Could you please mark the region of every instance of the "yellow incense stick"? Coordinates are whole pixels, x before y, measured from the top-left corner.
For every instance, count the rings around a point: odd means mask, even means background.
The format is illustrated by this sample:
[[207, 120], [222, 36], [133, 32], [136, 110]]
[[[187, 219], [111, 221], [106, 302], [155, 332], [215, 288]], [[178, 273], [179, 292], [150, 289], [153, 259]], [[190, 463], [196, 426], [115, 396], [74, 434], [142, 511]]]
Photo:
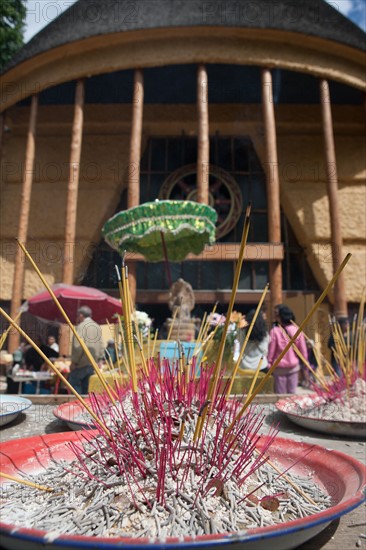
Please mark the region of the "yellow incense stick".
[[358, 317], [357, 329], [359, 332], [359, 339], [357, 360], [358, 368], [362, 377], [364, 373], [365, 363], [365, 333], [364, 312], [364, 308], [365, 304], [366, 292], [364, 288], [359, 308]]
[[[9, 326], [3, 333], [0, 338], [0, 350], [2, 349], [8, 335], [12, 327], [12, 325], [9, 325]], [[21, 315], [21, 312], [18, 312], [18, 313], [14, 319], [16, 323]]]
[[[280, 469], [270, 460], [266, 462], [287, 482], [304, 498], [311, 504], [317, 507], [318, 507], [318, 504], [310, 497], [304, 492], [303, 492], [301, 488], [292, 481], [289, 477], [284, 474], [282, 474]], [[260, 452], [258, 449], [254, 449], [254, 450], [259, 456]]]
[[137, 336], [136, 334], [135, 336], [135, 340], [137, 344], [139, 351], [143, 368], [144, 372], [147, 377], [148, 374], [148, 369], [145, 356], [143, 352], [143, 349], [140, 341]]
[[196, 340], [194, 349], [193, 351], [193, 355], [195, 355], [196, 350], [199, 345], [200, 345], [202, 338], [203, 333], [204, 331], [205, 323], [207, 315], [207, 312], [204, 312], [204, 314], [199, 330]]
[[[338, 378], [334, 370], [323, 354], [319, 351], [315, 345], [312, 345], [312, 341], [310, 337], [303, 331], [304, 338], [305, 336], [306, 341], [310, 342], [313, 350], [318, 368], [317, 373], [321, 371], [321, 376], [325, 385], [327, 383], [324, 374], [322, 366], [323, 361], [330, 375], [333, 380]], [[298, 325], [293, 321], [291, 321], [291, 324], [298, 328]]]
[[352, 338], [352, 342], [350, 339], [350, 354], [351, 366], [355, 364], [356, 360], [357, 337], [358, 336], [356, 330], [356, 318], [354, 315], [352, 326], [352, 330], [351, 334], [353, 335]]
[[[209, 344], [213, 339], [216, 332], [215, 328], [215, 331], [211, 332], [206, 338], [200, 345], [194, 353], [193, 356], [198, 356], [200, 352], [201, 354], [202, 352], [202, 358], [201, 362], [203, 363], [207, 358], [206, 352]], [[218, 324], [217, 326], [216, 328], [218, 328]]]
[[301, 324], [296, 332], [274, 362], [267, 373], [260, 382], [248, 401], [244, 405], [226, 431], [230, 431], [234, 425], [241, 417], [244, 413], [246, 409], [263, 387], [268, 379], [272, 374], [284, 356], [288, 351], [292, 345], [297, 339], [303, 329], [309, 320], [324, 300], [337, 279], [347, 264], [351, 257], [351, 253], [347, 255], [326, 287]]
[[124, 320], [124, 332], [127, 351], [127, 361], [129, 366], [129, 370], [131, 374], [131, 380], [132, 378], [132, 369], [131, 364], [132, 360], [130, 343], [131, 345], [131, 337], [130, 313], [127, 295], [126, 280], [126, 272], [125, 265], [123, 259], [122, 266], [122, 279], [121, 281], [123, 298], [124, 308], [123, 310], [124, 314], [123, 316]]
[[111, 391], [100, 370], [99, 367], [90, 352], [82, 338], [80, 337], [54, 293], [48, 283], [24, 245], [18, 241], [17, 241], [20, 247], [32, 265], [34, 269], [49, 293], [74, 335], [86, 355], [99, 379], [107, 393], [112, 403], [115, 401], [115, 396], [112, 395]]
[[[235, 301], [241, 271], [243, 262], [246, 244], [249, 232], [250, 222], [249, 214], [250, 212], [250, 207], [247, 208], [247, 213], [244, 224], [238, 260], [235, 272], [233, 286], [226, 318], [220, 343], [218, 353], [216, 364], [213, 373], [213, 377], [209, 389], [207, 398], [210, 403], [216, 392], [221, 368], [228, 328], [230, 323], [230, 319]], [[196, 429], [194, 435], [194, 441], [201, 437], [203, 427], [208, 411], [208, 407], [206, 407], [202, 415], [198, 417]]]
[[[119, 315], [118, 319], [118, 323], [120, 328], [122, 344], [123, 352], [122, 356], [122, 360], [120, 363], [119, 356], [116, 350], [117, 355], [118, 369], [119, 367], [121, 384], [123, 383], [123, 376], [121, 366], [122, 361], [130, 378], [131, 376], [131, 372], [128, 365], [128, 356], [127, 354], [124, 333], [121, 321], [121, 317]], [[124, 286], [123, 286], [120, 273], [117, 265], [115, 265], [115, 269], [117, 274], [118, 288], [122, 306], [122, 314], [125, 320], [125, 316], [124, 312], [127, 308], [126, 298], [124, 290]], [[124, 260], [126, 251], [122, 254], [122, 265], [124, 264]]]
[[[316, 347], [314, 345], [313, 350], [313, 352], [316, 360], [317, 368], [317, 372], [318, 376], [320, 376], [324, 384], [328, 384], [328, 382], [325, 377], [323, 366], [321, 359], [321, 355], [318, 351]], [[335, 380], [334, 374], [331, 374], [331, 381]]]
[[102, 423], [82, 397], [73, 387], [57, 368], [43, 352], [35, 343], [7, 313], [0, 307], [0, 314], [17, 330], [21, 336], [27, 340], [42, 358], [49, 367], [61, 380], [75, 396], [92, 417], [96, 421], [110, 438], [110, 433], [106, 426]]
[[121, 318], [118, 319], [118, 320], [121, 337], [123, 353], [122, 354], [122, 360], [128, 374], [131, 379], [131, 374], [128, 363], [128, 358], [126, 345], [123, 327], [122, 324]]
[[216, 302], [210, 314], [206, 316], [206, 319], [204, 325], [203, 330], [200, 337], [201, 342], [205, 341], [205, 340], [207, 337], [210, 326], [210, 318], [215, 314], [218, 303], [219, 302]]
[[[139, 350], [145, 375], [148, 375], [148, 369], [143, 347], [143, 335], [142, 331], [143, 330], [139, 331], [139, 338], [135, 337], [136, 342], [139, 348]], [[135, 326], [136, 336], [138, 332], [137, 329], [137, 325], [136, 321], [134, 322]]]
[[54, 491], [54, 489], [42, 485], [20, 478], [18, 478], [0, 471], [0, 477], [13, 481], [17, 483], [29, 486], [43, 491], [52, 492]]
[[156, 344], [159, 330], [157, 329], [156, 328], [154, 336], [152, 352], [151, 351], [151, 355], [154, 359], [155, 355], [155, 352]]
[[[205, 342], [207, 338], [207, 334], [210, 326], [210, 318], [215, 314], [217, 307], [219, 303], [217, 300], [214, 305], [210, 314], [209, 316], [205, 311], [204, 316], [203, 321], [202, 321], [198, 337], [197, 336], [197, 341], [193, 354], [194, 356], [199, 354], [198, 353], [204, 348]], [[196, 347], [198, 343], [198, 349], [197, 351]]]
[[269, 284], [267, 283], [261, 297], [250, 325], [248, 328], [246, 336], [243, 344], [240, 351], [239, 356], [236, 363], [230, 378], [230, 382], [227, 389], [226, 395], [226, 399], [229, 399], [234, 381], [240, 365], [248, 342], [259, 313], [264, 301], [266, 295], [269, 288]]
[[122, 270], [122, 277], [123, 293], [125, 301], [126, 306], [124, 309], [124, 314], [127, 346], [129, 359], [129, 363], [131, 375], [132, 383], [132, 389], [135, 394], [137, 391], [137, 377], [135, 356], [134, 349], [134, 342], [132, 332], [131, 306], [128, 279], [128, 273], [127, 266], [123, 263]]
[[147, 340], [147, 354], [149, 360], [151, 358], [150, 351], [151, 339], [150, 328], [149, 328]]
[[178, 311], [180, 308], [180, 306], [179, 306], [177, 307], [176, 307], [174, 312], [173, 315], [171, 326], [170, 325], [169, 331], [167, 336], [167, 340], [170, 340], [171, 335], [174, 323], [175, 323], [176, 318]]
[[249, 399], [251, 395], [258, 377], [263, 361], [263, 357], [262, 355], [259, 362], [253, 377], [253, 379], [245, 401], [244, 404], [244, 406]]
[[[193, 355], [197, 356], [201, 351], [203, 354], [206, 350], [211, 340], [213, 340], [220, 326], [220, 320], [216, 325], [214, 329], [205, 339], [198, 348], [199, 349], [195, 350]], [[209, 325], [209, 320], [207, 322]], [[223, 317], [223, 315], [220, 316]]]
[[208, 400], [211, 400], [216, 391], [218, 382], [219, 375], [221, 368], [222, 360], [226, 341], [226, 337], [235, 300], [244, 256], [246, 244], [249, 232], [250, 222], [249, 216], [247, 216], [244, 225], [238, 260], [235, 272], [233, 286], [226, 318], [219, 348], [217, 360], [213, 376], [213, 380], [208, 393]]
[[129, 315], [128, 323], [129, 327], [130, 348], [131, 358], [131, 366], [132, 382], [133, 390], [136, 394], [138, 387], [137, 383], [138, 379], [137, 372], [137, 367], [135, 353], [135, 348], [134, 329], [133, 331], [134, 323], [132, 317], [132, 308], [133, 308], [130, 291], [128, 276], [128, 269], [125, 265], [125, 275], [126, 293]]
[[[292, 347], [294, 351], [301, 361], [319, 382], [325, 391], [329, 392], [329, 387], [323, 382], [314, 370], [298, 348], [295, 343], [293, 343]], [[281, 327], [283, 333], [286, 338], [289, 339], [290, 335]], [[295, 326], [297, 326], [296, 323]]]
[[123, 375], [121, 365], [122, 362], [119, 360], [118, 341], [118, 332], [117, 335], [117, 339], [115, 333], [107, 319], [107, 324], [110, 331], [113, 336], [115, 355], [116, 353], [116, 359], [117, 367], [121, 386], [123, 383]]

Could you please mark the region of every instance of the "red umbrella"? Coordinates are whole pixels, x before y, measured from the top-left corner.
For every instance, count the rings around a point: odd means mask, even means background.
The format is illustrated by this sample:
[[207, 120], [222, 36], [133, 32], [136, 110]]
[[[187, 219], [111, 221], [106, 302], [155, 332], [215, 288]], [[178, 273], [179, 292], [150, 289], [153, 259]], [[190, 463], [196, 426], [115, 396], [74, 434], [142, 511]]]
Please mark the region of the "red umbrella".
[[[89, 287], [61, 284], [55, 284], [51, 287], [58, 300], [73, 324], [76, 324], [77, 310], [82, 306], [89, 306], [92, 311], [92, 318], [98, 323], [104, 324], [107, 320], [111, 322], [116, 321], [115, 314], [122, 314], [121, 301], [97, 289]], [[27, 311], [34, 315], [50, 321], [57, 321], [64, 323], [64, 318], [47, 290], [32, 296], [22, 307], [22, 311]]]

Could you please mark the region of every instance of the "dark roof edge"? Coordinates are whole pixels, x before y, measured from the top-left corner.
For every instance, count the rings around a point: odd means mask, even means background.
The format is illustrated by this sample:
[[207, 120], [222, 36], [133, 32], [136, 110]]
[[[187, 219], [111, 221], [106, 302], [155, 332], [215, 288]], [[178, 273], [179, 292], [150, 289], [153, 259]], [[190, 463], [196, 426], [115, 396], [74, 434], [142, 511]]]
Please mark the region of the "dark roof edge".
[[136, 0], [130, 3], [119, 0], [93, 0], [92, 4], [87, 0], [79, 0], [42, 30], [17, 53], [4, 69], [4, 73], [25, 61], [40, 54], [57, 47], [91, 37], [135, 30], [205, 26], [233, 28], [266, 29], [294, 32], [325, 39], [349, 46], [362, 51], [366, 51], [366, 33], [356, 25], [323, 0], [308, 0], [298, 3], [293, 0], [257, 0], [249, 2], [241, 0], [231, 4], [216, 0], [205, 2], [198, 0]]

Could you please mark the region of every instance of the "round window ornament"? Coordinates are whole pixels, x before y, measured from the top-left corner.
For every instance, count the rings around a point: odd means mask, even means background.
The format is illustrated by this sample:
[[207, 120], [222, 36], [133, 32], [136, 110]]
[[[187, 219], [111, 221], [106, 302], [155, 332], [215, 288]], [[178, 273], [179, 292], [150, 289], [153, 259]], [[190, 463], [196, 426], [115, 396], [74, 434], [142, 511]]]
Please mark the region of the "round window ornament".
[[[234, 177], [226, 171], [215, 165], [209, 165], [208, 178], [209, 176], [209, 206], [215, 209], [218, 215], [216, 227], [216, 239], [222, 238], [233, 230], [237, 224], [243, 209], [243, 202], [240, 188]], [[190, 164], [182, 167], [170, 174], [161, 187], [158, 199], [183, 200], [197, 201], [197, 164]]]

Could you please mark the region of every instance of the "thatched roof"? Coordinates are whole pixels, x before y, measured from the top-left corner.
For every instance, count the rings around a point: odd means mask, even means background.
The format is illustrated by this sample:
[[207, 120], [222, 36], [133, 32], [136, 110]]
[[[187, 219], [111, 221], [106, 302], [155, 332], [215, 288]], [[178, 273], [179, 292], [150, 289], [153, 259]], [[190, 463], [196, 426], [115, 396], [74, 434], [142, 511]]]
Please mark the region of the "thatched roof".
[[220, 0], [136, 0], [132, 2], [117, 0], [79, 0], [41, 31], [19, 51], [6, 68], [7, 70], [35, 56], [60, 46], [92, 37], [135, 30], [205, 26], [279, 30], [300, 33], [306, 36], [314, 36], [350, 46], [360, 50], [366, 50], [366, 34], [334, 8], [323, 0], [274, 0], [238, 0], [234, 2], [224, 2]]

